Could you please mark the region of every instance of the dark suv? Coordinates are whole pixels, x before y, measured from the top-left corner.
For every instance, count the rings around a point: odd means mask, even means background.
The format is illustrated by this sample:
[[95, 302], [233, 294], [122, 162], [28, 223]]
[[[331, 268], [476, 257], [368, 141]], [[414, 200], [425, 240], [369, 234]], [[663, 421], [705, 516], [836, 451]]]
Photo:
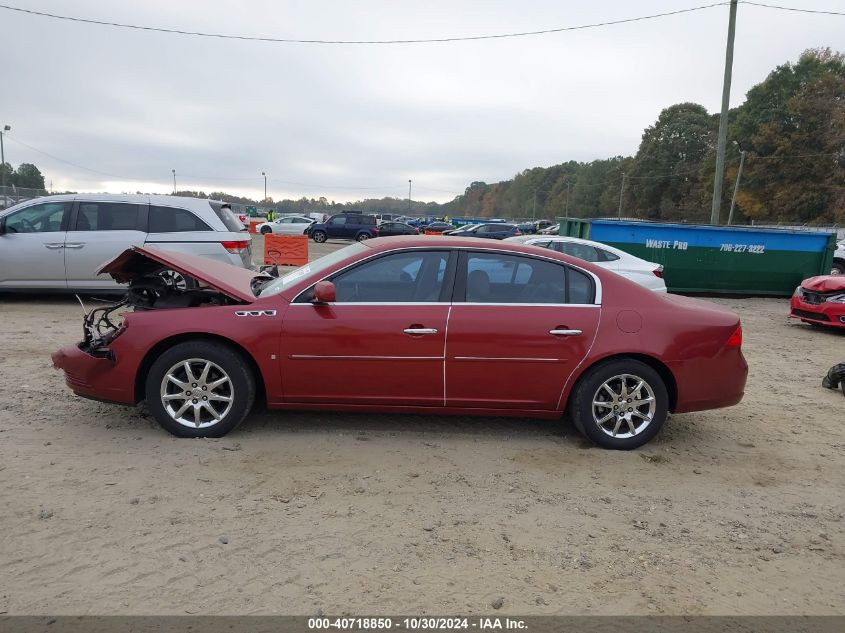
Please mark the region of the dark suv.
[[341, 213], [330, 217], [326, 222], [312, 224], [308, 231], [308, 235], [316, 242], [322, 243], [329, 239], [352, 239], [361, 241], [379, 236], [378, 235], [376, 216], [356, 213]]

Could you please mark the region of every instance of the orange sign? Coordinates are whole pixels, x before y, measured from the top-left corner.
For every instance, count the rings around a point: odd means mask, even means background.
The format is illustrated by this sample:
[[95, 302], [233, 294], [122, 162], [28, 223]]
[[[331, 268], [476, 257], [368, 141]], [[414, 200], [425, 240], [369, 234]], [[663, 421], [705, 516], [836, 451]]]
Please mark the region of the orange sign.
[[304, 235], [282, 235], [266, 234], [264, 241], [264, 263], [270, 265], [274, 264], [281, 265], [301, 266], [308, 263], [308, 237]]

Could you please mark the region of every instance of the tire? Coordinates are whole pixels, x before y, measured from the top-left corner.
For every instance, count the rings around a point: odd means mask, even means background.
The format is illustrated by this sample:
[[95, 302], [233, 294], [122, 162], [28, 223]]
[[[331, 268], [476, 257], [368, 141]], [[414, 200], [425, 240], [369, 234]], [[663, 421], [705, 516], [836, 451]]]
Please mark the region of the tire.
[[189, 290], [197, 288], [199, 285], [197, 281], [191, 277], [186, 276], [176, 271], [170, 270], [165, 270], [158, 274], [163, 279], [176, 290]]
[[317, 231], [313, 231], [311, 236], [313, 240], [317, 243], [325, 243], [327, 239], [327, 235], [324, 231], [318, 230]]
[[831, 271], [830, 275], [841, 275], [845, 274], [845, 263], [839, 262], [834, 262]]
[[[657, 372], [645, 363], [632, 359], [618, 359], [602, 363], [588, 370], [579, 381], [570, 400], [570, 416], [577, 429], [587, 438], [601, 447], [616, 450], [630, 450], [644, 445], [658, 433], [665, 422], [668, 412], [668, 394], [665, 384]], [[621, 407], [622, 419], [615, 413], [612, 406]], [[642, 404], [631, 407], [622, 406], [638, 401]], [[640, 381], [644, 382], [637, 392], [633, 389]], [[594, 405], [594, 402], [608, 402], [608, 406]], [[612, 390], [616, 395], [612, 400], [608, 389]], [[601, 426], [597, 420], [608, 419]], [[627, 391], [621, 388], [624, 379]], [[619, 396], [624, 397], [622, 402], [617, 401]]]
[[367, 233], [359, 233], [356, 237], [356, 241], [360, 242], [368, 240], [371, 236]]
[[266, 227], [262, 227], [260, 232], [265, 235], [270, 234], [272, 231], [273, 230], [269, 227], [264, 226]]
[[[164, 352], [152, 365], [147, 375], [145, 391], [147, 408], [165, 430], [179, 437], [222, 437], [239, 425], [251, 409], [255, 398], [255, 378], [245, 359], [238, 353], [224, 345], [207, 341], [197, 340], [178, 344]], [[187, 380], [185, 363], [191, 368], [193, 380]], [[180, 396], [187, 395], [188, 389], [195, 398]], [[202, 376], [208, 366], [205, 381]], [[199, 414], [199, 426], [195, 423]], [[164, 395], [171, 396], [165, 401]], [[219, 382], [225, 378], [227, 382]]]

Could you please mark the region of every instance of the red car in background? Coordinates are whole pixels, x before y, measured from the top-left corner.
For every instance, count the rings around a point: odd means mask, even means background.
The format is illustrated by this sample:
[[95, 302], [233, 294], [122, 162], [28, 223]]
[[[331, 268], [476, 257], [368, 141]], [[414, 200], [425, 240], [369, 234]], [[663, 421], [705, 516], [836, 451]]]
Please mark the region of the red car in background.
[[804, 280], [796, 290], [791, 300], [790, 318], [796, 318], [806, 323], [832, 327], [845, 328], [845, 275], [827, 275], [812, 277]]
[[[130, 249], [101, 269], [129, 288], [123, 302], [94, 309], [85, 318], [85, 340], [54, 352], [53, 365], [64, 370], [68, 386], [78, 395], [130, 405], [143, 401], [165, 429], [181, 437], [221, 436], [238, 426], [259, 398], [271, 409], [294, 409], [523, 416], [557, 419], [567, 412], [578, 429], [597, 444], [611, 449], [630, 449], [644, 444], [658, 432], [670, 411], [678, 413], [735, 405], [742, 397], [748, 368], [741, 351], [742, 335], [738, 315], [712, 303], [653, 292], [596, 265], [543, 248], [478, 238], [418, 237], [381, 238], [356, 243], [277, 278], [196, 257], [144, 247]], [[180, 289], [168, 283], [167, 269], [198, 280], [198, 288]]]

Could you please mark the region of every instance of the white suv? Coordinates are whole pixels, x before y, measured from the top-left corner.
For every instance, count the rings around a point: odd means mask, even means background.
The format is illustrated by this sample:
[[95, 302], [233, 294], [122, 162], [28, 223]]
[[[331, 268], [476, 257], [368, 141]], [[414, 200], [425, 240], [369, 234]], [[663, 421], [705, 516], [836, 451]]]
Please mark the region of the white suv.
[[132, 245], [145, 245], [202, 256], [251, 269], [251, 237], [226, 203], [208, 200], [170, 196], [93, 194], [75, 194], [44, 197], [30, 200], [0, 212], [0, 290], [41, 289], [54, 291], [71, 290], [108, 291], [121, 289], [108, 275], [96, 276], [96, 270]]
[[845, 240], [839, 242], [837, 249], [834, 254], [834, 258], [831, 273], [833, 275], [841, 275], [845, 274]]

